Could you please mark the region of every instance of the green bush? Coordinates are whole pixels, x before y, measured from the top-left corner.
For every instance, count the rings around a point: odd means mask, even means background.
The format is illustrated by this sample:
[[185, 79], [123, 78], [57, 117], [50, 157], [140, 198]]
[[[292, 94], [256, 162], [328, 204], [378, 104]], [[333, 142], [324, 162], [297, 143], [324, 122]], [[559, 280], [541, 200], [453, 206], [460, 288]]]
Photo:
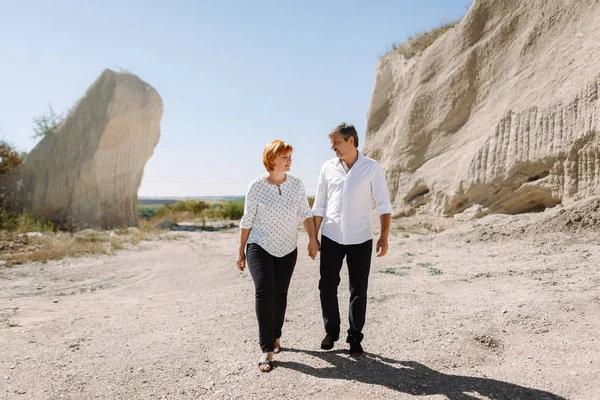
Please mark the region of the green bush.
[[184, 220], [200, 218], [204, 220], [235, 220], [239, 219], [243, 216], [244, 208], [244, 201], [240, 200], [209, 202], [201, 200], [187, 199], [159, 206], [157, 205], [138, 205], [138, 217], [149, 220], [154, 218], [180, 221]]
[[157, 207], [147, 206], [139, 206], [138, 209], [138, 218], [151, 219], [155, 217], [157, 212]]
[[208, 220], [212, 220], [221, 219], [220, 209], [222, 205], [221, 203], [212, 203], [208, 209], [207, 209], [202, 213], [202, 217], [206, 218]]
[[220, 216], [226, 219], [234, 220], [241, 219], [243, 215], [244, 211], [244, 203], [240, 201], [229, 201], [224, 203], [219, 210]]
[[167, 207], [171, 206], [170, 210], [174, 211], [187, 212], [191, 212], [195, 214], [199, 214], [204, 210], [209, 208], [211, 206], [207, 202], [200, 200], [188, 199], [171, 204], [167, 204]]
[[36, 219], [29, 211], [25, 210], [18, 212], [9, 212], [3, 209], [0, 213], [0, 230], [22, 233], [33, 232], [51, 232], [55, 230], [55, 227], [53, 223], [44, 219]]
[[185, 199], [174, 203], [166, 204], [156, 209], [154, 215], [161, 217], [170, 212], [189, 212], [197, 215], [210, 208], [210, 204], [204, 201], [200, 200], [189, 199]]

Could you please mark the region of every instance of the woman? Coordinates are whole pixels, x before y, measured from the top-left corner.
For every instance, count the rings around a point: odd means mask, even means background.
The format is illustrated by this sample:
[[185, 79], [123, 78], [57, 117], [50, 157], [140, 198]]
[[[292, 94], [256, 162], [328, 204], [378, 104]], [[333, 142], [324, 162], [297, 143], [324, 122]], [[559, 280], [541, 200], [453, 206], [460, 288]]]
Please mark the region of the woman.
[[314, 259], [320, 249], [303, 183], [299, 178], [286, 174], [290, 169], [292, 161], [292, 146], [280, 140], [276, 140], [267, 144], [263, 152], [263, 163], [268, 173], [258, 177], [250, 183], [245, 200], [244, 214], [240, 223], [240, 241], [237, 267], [241, 272], [245, 269], [246, 260], [255, 285], [255, 306], [259, 329], [259, 341], [263, 354], [258, 368], [263, 372], [268, 372], [272, 369], [273, 354], [281, 352], [281, 337], [287, 302], [287, 293], [291, 277], [296, 263], [297, 255], [298, 221], [302, 221], [309, 238], [308, 255]]

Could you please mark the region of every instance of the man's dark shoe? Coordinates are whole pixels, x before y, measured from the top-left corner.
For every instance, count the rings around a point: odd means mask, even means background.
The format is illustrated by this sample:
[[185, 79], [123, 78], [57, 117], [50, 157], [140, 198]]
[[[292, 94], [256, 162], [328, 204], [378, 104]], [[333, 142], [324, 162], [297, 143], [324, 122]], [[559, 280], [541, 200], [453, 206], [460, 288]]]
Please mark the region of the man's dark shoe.
[[329, 334], [327, 334], [321, 343], [321, 349], [328, 350], [332, 349], [334, 346], [334, 342], [338, 340], [340, 336], [333, 336]]
[[353, 356], [358, 356], [363, 354], [363, 349], [360, 343], [350, 343], [350, 355]]

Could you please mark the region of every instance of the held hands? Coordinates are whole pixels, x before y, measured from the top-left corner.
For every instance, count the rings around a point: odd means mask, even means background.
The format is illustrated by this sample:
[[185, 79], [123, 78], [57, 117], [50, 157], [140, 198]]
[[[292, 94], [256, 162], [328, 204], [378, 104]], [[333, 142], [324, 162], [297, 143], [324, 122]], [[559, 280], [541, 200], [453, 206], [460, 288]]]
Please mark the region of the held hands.
[[376, 249], [377, 257], [381, 257], [387, 254], [388, 248], [388, 239], [386, 238], [380, 237], [378, 241], [377, 242]]
[[241, 250], [236, 261], [236, 265], [238, 270], [242, 272], [244, 271], [246, 263], [246, 259], [245, 254], [243, 250]]
[[308, 256], [314, 260], [316, 259], [317, 254], [320, 250], [320, 244], [318, 240], [319, 239], [314, 239], [310, 240], [307, 248], [308, 252]]

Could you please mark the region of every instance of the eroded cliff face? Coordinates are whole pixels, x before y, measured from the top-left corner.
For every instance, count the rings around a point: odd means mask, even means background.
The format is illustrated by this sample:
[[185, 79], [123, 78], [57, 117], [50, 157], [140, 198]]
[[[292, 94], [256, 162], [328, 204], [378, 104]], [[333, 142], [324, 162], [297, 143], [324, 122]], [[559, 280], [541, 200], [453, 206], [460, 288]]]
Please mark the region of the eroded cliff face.
[[518, 213], [541, 210], [557, 204], [600, 194], [600, 140], [598, 88], [600, 81], [600, 4], [595, 0], [477, 0], [460, 23], [442, 36], [420, 54], [408, 60], [397, 53], [386, 54], [378, 65], [368, 118], [364, 153], [380, 161], [385, 168], [395, 207], [404, 213], [422, 212], [451, 215], [479, 205], [482, 213]]
[[163, 103], [156, 90], [135, 75], [105, 70], [65, 119], [53, 133], [46, 135], [28, 155], [22, 165], [0, 178], [0, 193], [8, 207], [15, 210], [28, 209], [36, 216], [64, 224], [74, 229], [91, 228], [111, 228], [137, 225], [137, 192], [141, 183], [144, 167], [159, 140]]

